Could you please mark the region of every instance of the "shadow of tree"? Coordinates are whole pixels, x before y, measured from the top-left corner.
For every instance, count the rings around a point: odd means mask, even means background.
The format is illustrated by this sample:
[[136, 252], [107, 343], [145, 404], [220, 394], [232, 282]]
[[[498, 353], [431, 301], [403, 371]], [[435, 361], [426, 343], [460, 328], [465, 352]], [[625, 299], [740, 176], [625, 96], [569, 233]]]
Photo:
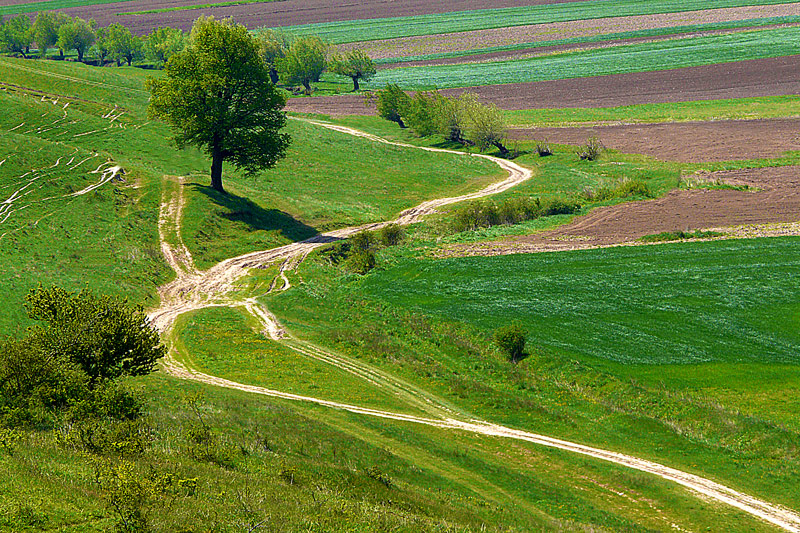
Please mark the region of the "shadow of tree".
[[205, 195], [214, 203], [226, 210], [221, 216], [229, 221], [245, 223], [253, 231], [263, 230], [268, 231], [279, 231], [287, 238], [296, 242], [306, 240], [319, 234], [318, 230], [295, 219], [291, 215], [276, 209], [265, 209], [248, 199], [229, 193], [223, 194], [208, 186], [192, 183], [186, 185]]

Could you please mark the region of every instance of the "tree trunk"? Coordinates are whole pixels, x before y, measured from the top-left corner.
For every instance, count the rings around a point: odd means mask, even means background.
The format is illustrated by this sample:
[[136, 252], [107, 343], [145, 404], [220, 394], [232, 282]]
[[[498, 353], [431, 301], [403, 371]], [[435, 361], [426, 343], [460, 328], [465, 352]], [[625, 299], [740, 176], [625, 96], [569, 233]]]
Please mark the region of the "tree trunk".
[[221, 149], [215, 148], [212, 152], [211, 182], [211, 184], [213, 189], [221, 193], [225, 193], [222, 183], [222, 170], [223, 158]]
[[79, 62], [83, 62], [83, 52], [81, 49], [77, 49], [78, 56], [78, 60]]
[[310, 83], [308, 80], [304, 80], [303, 83], [306, 93], [306, 95], [311, 95], [311, 90]]
[[359, 90], [360, 88], [358, 79], [360, 79], [357, 76], [353, 76], [352, 78], [354, 85], [354, 87], [353, 91], [355, 92]]
[[134, 56], [130, 55], [126, 57], [126, 58], [128, 65], [128, 66], [132, 66], [132, 61], [133, 57]]
[[277, 72], [275, 68], [271, 67], [269, 71], [269, 75], [271, 80], [273, 84], [277, 85], [279, 81], [279, 77]]
[[499, 141], [494, 141], [492, 144], [496, 147], [497, 147], [503, 156], [505, 156], [509, 154], [509, 150]]
[[398, 116], [396, 120], [397, 123], [399, 124], [400, 128], [406, 128], [406, 124], [405, 126], [403, 119]]

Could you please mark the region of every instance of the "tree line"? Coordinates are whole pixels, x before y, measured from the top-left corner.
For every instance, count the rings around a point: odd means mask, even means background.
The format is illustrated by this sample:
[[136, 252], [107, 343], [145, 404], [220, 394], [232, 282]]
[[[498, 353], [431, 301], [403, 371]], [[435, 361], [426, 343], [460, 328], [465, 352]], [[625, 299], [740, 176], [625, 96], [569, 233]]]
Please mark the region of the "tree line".
[[481, 103], [475, 93], [465, 92], [458, 97], [448, 97], [435, 90], [426, 92], [418, 91], [412, 97], [395, 84], [391, 84], [376, 92], [376, 102], [378, 113], [381, 117], [399, 124], [402, 128], [409, 127], [419, 136], [425, 137], [437, 134], [443, 136], [446, 140], [460, 144], [477, 147], [482, 151], [491, 147], [497, 148], [503, 156], [510, 155], [510, 150], [503, 144], [507, 134], [506, 122], [500, 110], [493, 104], [486, 105]]
[[[131, 66], [134, 61], [146, 60], [155, 64], [164, 64], [170, 57], [186, 48], [191, 35], [175, 28], [161, 27], [141, 37], [132, 34], [129, 28], [116, 22], [100, 28], [94, 19], [86, 20], [57, 12], [40, 12], [33, 21], [26, 15], [19, 15], [6, 21], [0, 20], [0, 51], [26, 57], [46, 58], [49, 49], [56, 48], [60, 59], [64, 59], [65, 54], [75, 52], [80, 63], [90, 56], [102, 66], [110, 61]], [[298, 37], [276, 30], [262, 28], [255, 31], [262, 55], [270, 70], [271, 81], [275, 84], [282, 83], [289, 86], [302, 86], [306, 94], [312, 93], [311, 83], [319, 82], [323, 72], [327, 71], [352, 80], [355, 92], [360, 89], [359, 82], [369, 80], [376, 72], [375, 64], [365, 52], [357, 49], [341, 54], [317, 36]]]

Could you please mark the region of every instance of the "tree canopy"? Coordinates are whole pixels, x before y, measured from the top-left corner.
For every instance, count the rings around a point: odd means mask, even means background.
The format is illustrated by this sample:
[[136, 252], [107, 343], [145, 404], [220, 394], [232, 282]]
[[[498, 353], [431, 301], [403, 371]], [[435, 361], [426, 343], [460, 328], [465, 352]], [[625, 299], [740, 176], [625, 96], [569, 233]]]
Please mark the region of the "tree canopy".
[[33, 41], [33, 34], [29, 17], [23, 14], [12, 18], [0, 24], [0, 48], [4, 48], [9, 52], [22, 54], [25, 58]]
[[211, 17], [201, 17], [195, 22], [188, 47], [170, 58], [165, 67], [165, 75], [160, 78], [149, 78], [146, 84], [152, 95], [148, 111], [151, 116], [165, 120], [172, 126], [178, 146], [195, 145], [206, 151], [212, 158], [211, 185], [217, 191], [224, 192], [222, 184], [222, 163], [227, 161], [251, 174], [274, 165], [284, 155], [290, 141], [289, 136], [278, 131], [285, 125], [286, 117], [284, 112], [285, 98], [272, 83], [258, 43], [250, 35], [245, 27], [228, 20], [218, 21]]
[[262, 29], [257, 34], [257, 38], [261, 48], [263, 58], [269, 68], [271, 81], [276, 85], [279, 81], [279, 77], [276, 65], [276, 61], [285, 57], [293, 41], [293, 37], [289, 34], [277, 30], [267, 29]]
[[87, 21], [77, 17], [64, 22], [59, 28], [57, 46], [63, 51], [76, 50], [78, 57], [78, 61], [83, 61], [84, 54], [92, 45], [95, 41], [94, 20]]
[[179, 29], [167, 27], [159, 27], [148, 35], [144, 42], [144, 53], [147, 58], [154, 61], [165, 62], [173, 55], [185, 49], [186, 45], [186, 37], [183, 31]]
[[396, 84], [390, 84], [377, 92], [377, 109], [379, 116], [388, 120], [398, 123], [401, 127], [406, 127], [402, 117], [407, 114], [411, 101], [410, 97]]
[[348, 77], [352, 79], [354, 86], [354, 91], [359, 91], [359, 80], [368, 81], [376, 72], [376, 68], [374, 62], [363, 50], [356, 49], [349, 52], [343, 56], [335, 56], [331, 61], [331, 71], [338, 75]]
[[318, 37], [309, 36], [296, 39], [286, 52], [285, 57], [276, 59], [275, 63], [281, 81], [287, 84], [301, 84], [305, 89], [307, 95], [311, 93], [310, 83], [318, 81], [326, 66], [327, 45]]

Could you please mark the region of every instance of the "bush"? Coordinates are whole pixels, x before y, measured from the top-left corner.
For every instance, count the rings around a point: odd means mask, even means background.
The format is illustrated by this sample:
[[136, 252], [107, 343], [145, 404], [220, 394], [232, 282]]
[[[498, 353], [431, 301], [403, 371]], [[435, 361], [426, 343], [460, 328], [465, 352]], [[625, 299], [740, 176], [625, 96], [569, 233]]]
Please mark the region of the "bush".
[[374, 240], [374, 236], [369, 232], [363, 230], [349, 238], [349, 241], [351, 250], [356, 253], [371, 250]]
[[582, 147], [576, 152], [579, 158], [579, 159], [593, 161], [597, 160], [604, 149], [602, 144], [597, 137], [592, 136], [588, 139], [586, 145]]
[[547, 139], [541, 142], [537, 142], [536, 147], [537, 154], [541, 157], [549, 156], [553, 154], [552, 150]]
[[494, 342], [506, 355], [511, 362], [517, 362], [523, 358], [525, 345], [525, 332], [521, 325], [515, 321], [512, 324], [498, 328], [494, 333]]
[[347, 262], [347, 266], [350, 271], [362, 275], [366, 274], [376, 266], [376, 261], [374, 253], [368, 250], [361, 251], [357, 251], [348, 258]]
[[652, 193], [646, 183], [640, 180], [634, 180], [627, 178], [622, 178], [615, 183], [610, 184], [606, 182], [600, 184], [598, 188], [594, 189], [590, 187], [585, 187], [582, 194], [585, 199], [591, 201], [603, 201], [618, 198], [626, 198], [634, 196], [653, 197]]
[[517, 197], [504, 200], [499, 205], [487, 200], [471, 202], [460, 208], [455, 210], [451, 228], [456, 232], [471, 231], [481, 228], [486, 228], [500, 224], [515, 224], [545, 216], [560, 214], [569, 214], [577, 212], [580, 208], [579, 204], [558, 199], [552, 199], [542, 203], [538, 198], [524, 197]]
[[404, 236], [404, 232], [401, 226], [397, 224], [389, 224], [378, 230], [378, 240], [382, 246], [386, 247], [398, 245], [402, 240]]

